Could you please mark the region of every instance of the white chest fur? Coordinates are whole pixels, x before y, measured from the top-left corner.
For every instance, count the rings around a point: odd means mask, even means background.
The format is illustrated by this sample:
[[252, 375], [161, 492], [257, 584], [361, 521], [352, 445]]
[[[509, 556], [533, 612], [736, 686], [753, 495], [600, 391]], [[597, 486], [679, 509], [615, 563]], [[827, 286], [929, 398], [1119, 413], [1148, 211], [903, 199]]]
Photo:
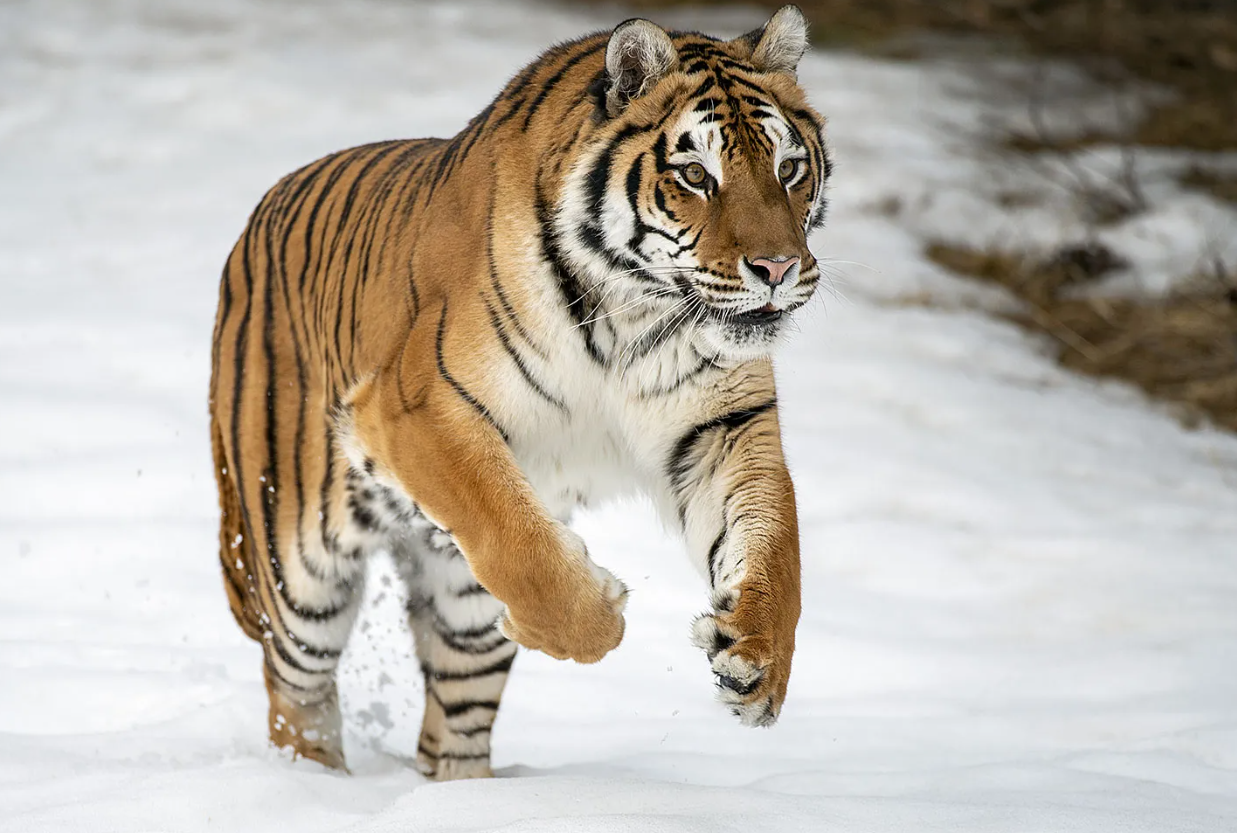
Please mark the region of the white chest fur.
[[518, 463], [536, 492], [554, 516], [566, 520], [574, 509], [633, 492], [640, 488], [642, 479], [637, 461], [637, 452], [630, 441], [627, 423], [628, 409], [604, 397], [590, 407], [574, 410], [570, 418], [536, 425], [512, 439], [512, 449]]

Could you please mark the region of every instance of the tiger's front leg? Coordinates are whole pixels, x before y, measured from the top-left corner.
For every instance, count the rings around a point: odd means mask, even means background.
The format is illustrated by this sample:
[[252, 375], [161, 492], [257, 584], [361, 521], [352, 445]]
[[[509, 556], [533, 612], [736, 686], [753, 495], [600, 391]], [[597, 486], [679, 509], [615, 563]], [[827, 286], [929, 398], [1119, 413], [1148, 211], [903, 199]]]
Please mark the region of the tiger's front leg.
[[350, 402], [354, 435], [367, 459], [363, 464], [379, 482], [402, 491], [429, 520], [451, 536], [478, 582], [507, 608], [501, 623], [502, 634], [519, 643], [557, 658], [589, 663], [598, 661], [622, 641], [627, 587], [590, 559], [581, 538], [548, 513], [517, 464], [500, 427], [480, 401], [468, 391], [463, 357], [452, 371], [431, 328], [413, 329], [404, 353], [407, 358], [385, 369], [354, 392]]
[[801, 606], [798, 528], [793, 485], [783, 459], [776, 408], [770, 388], [769, 396], [744, 404], [692, 428], [672, 447], [667, 470], [692, 556], [698, 559], [710, 582], [712, 610], [693, 622], [693, 642], [707, 653], [717, 684], [719, 697], [746, 726], [770, 726], [777, 720], [787, 691]]

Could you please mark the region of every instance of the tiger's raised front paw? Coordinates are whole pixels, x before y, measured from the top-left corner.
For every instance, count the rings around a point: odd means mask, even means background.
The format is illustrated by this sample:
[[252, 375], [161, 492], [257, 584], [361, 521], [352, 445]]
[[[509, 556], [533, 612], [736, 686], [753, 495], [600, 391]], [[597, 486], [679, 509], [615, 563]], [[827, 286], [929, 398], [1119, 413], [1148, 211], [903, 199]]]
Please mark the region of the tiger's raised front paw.
[[771, 726], [777, 721], [786, 695], [794, 646], [793, 625], [787, 633], [778, 633], [778, 617], [766, 615], [757, 604], [745, 604], [739, 591], [724, 589], [714, 593], [714, 613], [702, 615], [693, 622], [692, 639], [694, 644], [706, 652], [715, 678], [718, 699], [746, 726]]
[[573, 564], [566, 580], [540, 585], [530, 598], [509, 600], [507, 610], [499, 624], [503, 634], [527, 648], [538, 650], [558, 659], [571, 659], [585, 664], [597, 662], [621, 643], [625, 628], [623, 613], [627, 599], [627, 587], [607, 570], [593, 563], [581, 546], [569, 563]]

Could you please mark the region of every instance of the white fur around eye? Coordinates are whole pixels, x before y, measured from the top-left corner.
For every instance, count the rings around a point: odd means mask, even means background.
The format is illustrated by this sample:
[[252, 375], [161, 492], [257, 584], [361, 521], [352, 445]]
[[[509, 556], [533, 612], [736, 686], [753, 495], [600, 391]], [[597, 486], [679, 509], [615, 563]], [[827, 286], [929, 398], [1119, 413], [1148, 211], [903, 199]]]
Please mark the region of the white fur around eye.
[[[784, 187], [789, 190], [802, 182], [807, 173], [808, 168], [806, 155], [793, 154], [784, 156], [777, 163], [775, 169], [775, 173]], [[795, 169], [790, 177], [784, 179], [781, 174], [782, 165], [789, 161], [795, 163]]]

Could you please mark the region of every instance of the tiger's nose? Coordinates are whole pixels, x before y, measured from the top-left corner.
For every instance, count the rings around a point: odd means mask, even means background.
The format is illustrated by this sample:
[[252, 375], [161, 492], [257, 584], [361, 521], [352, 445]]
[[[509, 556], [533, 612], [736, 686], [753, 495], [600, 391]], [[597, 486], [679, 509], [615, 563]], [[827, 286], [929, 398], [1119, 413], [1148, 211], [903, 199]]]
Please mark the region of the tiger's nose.
[[776, 286], [782, 283], [788, 274], [800, 264], [800, 257], [759, 257], [748, 261], [749, 268], [760, 280], [770, 286]]

